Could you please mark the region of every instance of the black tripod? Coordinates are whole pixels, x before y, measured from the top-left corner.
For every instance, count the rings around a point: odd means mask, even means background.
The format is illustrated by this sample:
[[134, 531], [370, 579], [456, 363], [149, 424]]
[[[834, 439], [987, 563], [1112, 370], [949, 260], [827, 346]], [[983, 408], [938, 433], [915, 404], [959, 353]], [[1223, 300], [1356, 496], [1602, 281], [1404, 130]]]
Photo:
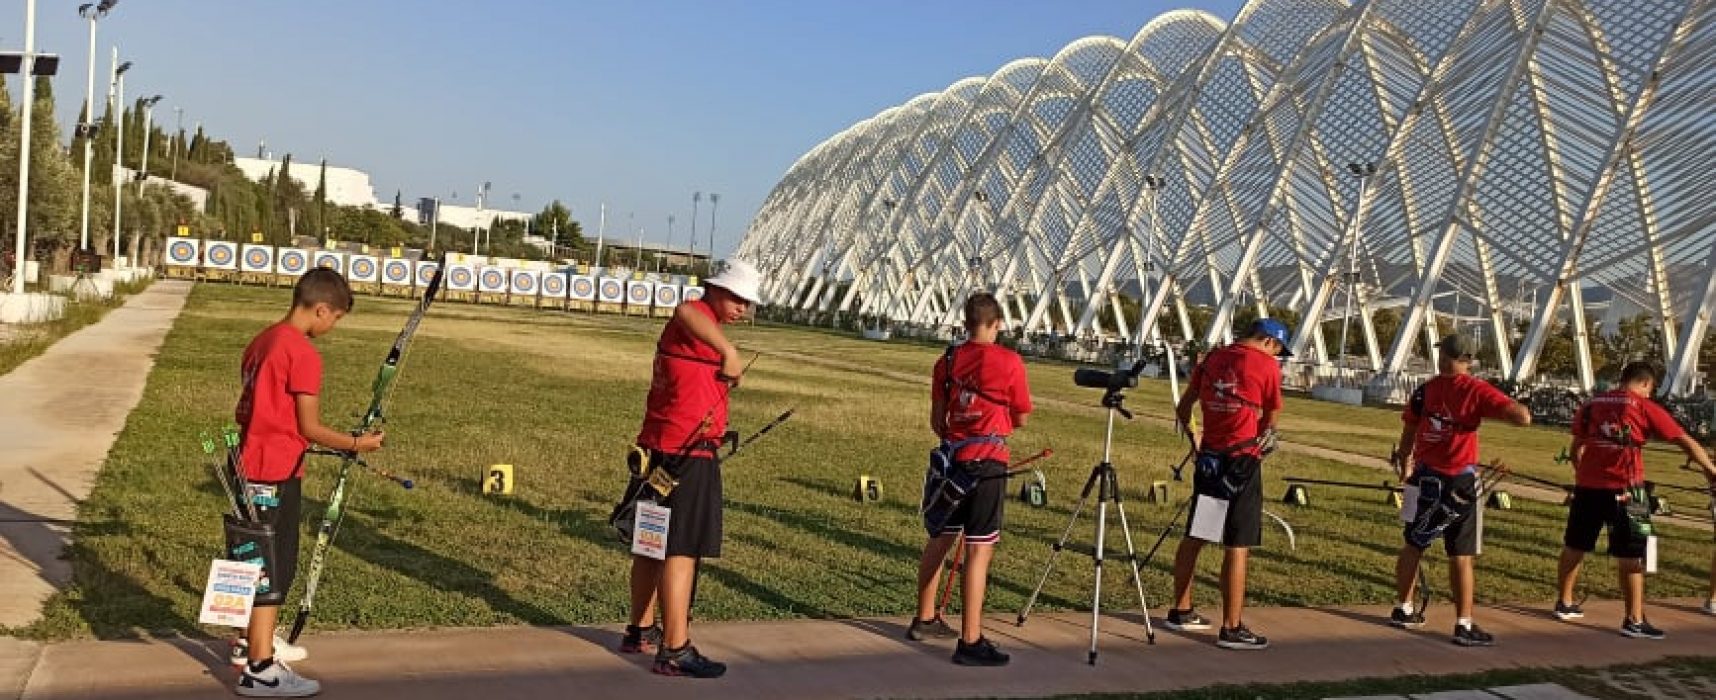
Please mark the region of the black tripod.
[[[1094, 548], [1091, 555], [1094, 567], [1089, 654], [1088, 663], [1092, 665], [1096, 663], [1108, 511], [1111, 502], [1119, 516], [1125, 543], [1125, 551], [1143, 614], [1148, 643], [1154, 645], [1155, 637], [1142, 585], [1140, 567], [1123, 504], [1115, 470], [1110, 458], [1115, 415], [1117, 411], [1129, 420], [1133, 417], [1123, 406], [1124, 398], [1120, 387], [1110, 384], [1101, 404], [1108, 409], [1107, 422], [1102, 461], [1093, 467], [1062, 536], [1052, 547], [1051, 554], [1040, 579], [1016, 621], [1017, 626], [1024, 625], [1060, 554], [1066, 546], [1078, 519], [1094, 490], [1096, 494], [1097, 516]], [[1117, 372], [1114, 377], [1126, 376]]]

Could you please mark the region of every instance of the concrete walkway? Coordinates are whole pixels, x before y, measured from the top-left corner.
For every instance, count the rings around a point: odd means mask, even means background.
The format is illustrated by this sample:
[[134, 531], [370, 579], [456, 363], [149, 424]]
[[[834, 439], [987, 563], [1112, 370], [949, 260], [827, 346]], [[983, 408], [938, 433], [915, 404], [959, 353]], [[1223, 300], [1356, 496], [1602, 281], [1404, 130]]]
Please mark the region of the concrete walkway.
[[[1248, 623], [1273, 641], [1269, 651], [1229, 652], [1213, 647], [1214, 632], [1176, 634], [1158, 628], [1156, 646], [1147, 646], [1136, 613], [1104, 618], [1098, 666], [1087, 665], [1088, 614], [1035, 615], [1024, 628], [1013, 626], [1011, 614], [991, 616], [986, 633], [1014, 657], [1006, 669], [975, 669], [950, 664], [952, 641], [906, 642], [901, 619], [706, 623], [693, 627], [700, 650], [731, 665], [727, 677], [718, 680], [670, 679], [647, 672], [646, 657], [617, 654], [618, 631], [613, 628], [506, 628], [308, 635], [311, 658], [295, 666], [325, 684], [323, 697], [428, 700], [444, 698], [632, 697], [721, 699], [887, 697], [1040, 696], [1066, 693], [1163, 691], [1230, 683], [1284, 683], [1422, 674], [1445, 675], [1524, 667], [1597, 666], [1654, 661], [1672, 655], [1709, 655], [1716, 646], [1716, 619], [1699, 613], [1691, 600], [1653, 603], [1651, 619], [1670, 633], [1666, 641], [1630, 640], [1616, 634], [1621, 609], [1615, 602], [1592, 602], [1583, 622], [1557, 623], [1544, 609], [1481, 608], [1476, 619], [1499, 638], [1497, 648], [1469, 649], [1450, 644], [1451, 607], [1433, 603], [1430, 628], [1409, 632], [1386, 627], [1386, 608], [1267, 608], [1248, 611]], [[32, 668], [25, 682], [12, 679], [26, 700], [89, 698], [225, 698], [234, 679], [223, 643], [176, 639], [66, 643], [43, 647], [0, 640], [0, 671]]]
[[79, 502], [87, 496], [114, 440], [140, 399], [158, 349], [182, 308], [192, 285], [186, 282], [158, 281], [97, 322], [61, 339], [45, 353], [0, 376], [0, 484], [0, 626], [27, 625], [39, 616], [41, 603], [71, 576], [70, 564], [59, 557], [68, 540], [69, 522], [75, 519]]

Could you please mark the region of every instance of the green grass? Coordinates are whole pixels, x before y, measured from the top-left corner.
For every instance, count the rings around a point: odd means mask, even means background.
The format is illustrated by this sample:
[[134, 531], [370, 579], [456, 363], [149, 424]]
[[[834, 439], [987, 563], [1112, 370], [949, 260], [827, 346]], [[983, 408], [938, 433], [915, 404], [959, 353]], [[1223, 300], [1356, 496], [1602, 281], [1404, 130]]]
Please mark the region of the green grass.
[[[624, 617], [627, 556], [604, 522], [624, 483], [623, 457], [639, 426], [658, 320], [442, 304], [425, 319], [390, 402], [389, 447], [373, 461], [419, 480], [413, 492], [361, 474], [324, 579], [314, 624], [320, 629], [617, 622]], [[726, 556], [706, 563], [697, 605], [699, 620], [904, 615], [913, 607], [912, 579], [922, 540], [916, 501], [927, 448], [928, 369], [940, 351], [923, 345], [871, 343], [828, 332], [764, 325], [731, 330], [741, 349], [763, 353], [732, 402], [735, 428], [747, 432], [791, 406], [795, 418], [725, 467]], [[82, 509], [73, 547], [74, 584], [48, 604], [44, 619], [20, 632], [37, 638], [120, 637], [143, 632], [208, 633], [194, 621], [208, 561], [219, 549], [221, 500], [195, 441], [199, 431], [231, 419], [242, 346], [286, 307], [287, 291], [199, 284], [159, 355], [154, 374]], [[1320, 489], [1308, 509], [1274, 505], [1299, 531], [1296, 552], [1271, 528], [1252, 568], [1251, 601], [1269, 606], [1391, 602], [1393, 555], [1400, 544], [1395, 510], [1371, 492]], [[1091, 465], [1100, 459], [1104, 411], [1095, 405], [1100, 392], [1071, 386], [1069, 364], [1032, 362], [1030, 367], [1040, 409], [1013, 442], [1020, 455], [1050, 446], [1048, 509], [1009, 504], [1008, 529], [993, 571], [990, 608], [1016, 611], [1035, 584], [1051, 543], [1062, 531]], [[1557, 505], [1521, 503], [1513, 511], [1492, 513], [1479, 574], [1479, 600], [1539, 603], [1549, 598], [1563, 515]], [[408, 301], [365, 298], [335, 333], [316, 342], [325, 358], [324, 419], [342, 426], [366, 403], [373, 374], [409, 308]], [[1185, 447], [1166, 427], [1141, 421], [1116, 425], [1114, 452], [1138, 549], [1147, 550], [1174, 510], [1143, 501], [1151, 480], [1166, 480]], [[1393, 412], [1292, 401], [1287, 409], [1291, 436], [1369, 452], [1360, 442], [1396, 423]], [[1700, 595], [1707, 579], [1709, 533], [1668, 528], [1652, 596]], [[1272, 500], [1283, 492], [1282, 474], [1374, 481], [1374, 470], [1282, 452], [1269, 462], [1265, 492]], [[1064, 556], [1038, 604], [1049, 609], [1084, 608], [1090, 585], [1088, 558]], [[482, 496], [478, 481], [487, 464], [514, 464], [519, 491], [511, 497]], [[308, 519], [319, 517], [335, 465], [314, 460], [306, 486]], [[1152, 602], [1159, 605], [1169, 585], [1170, 541], [1144, 574]], [[1134, 410], [1167, 415], [1166, 383], [1146, 382], [1132, 396]], [[861, 505], [847, 496], [860, 473], [878, 476], [887, 490], [884, 503]], [[1211, 607], [1218, 557], [1211, 555], [1200, 570], [1199, 603]], [[1607, 563], [1591, 567], [1592, 595], [1614, 596]], [[1513, 436], [1556, 439], [1551, 432], [1484, 429], [1487, 445]], [[1087, 551], [1094, 528], [1088, 514], [1075, 529], [1074, 549]], [[1125, 609], [1130, 588], [1114, 581], [1104, 607]], [[1190, 488], [1174, 482], [1175, 500]], [[1435, 582], [1446, 564], [1433, 560]]]
[[1337, 682], [1308, 682], [1283, 684], [1218, 685], [1202, 688], [1143, 694], [1093, 694], [1057, 696], [1058, 700], [1251, 700], [1259, 698], [1285, 700], [1382, 695], [1428, 694], [1437, 692], [1544, 683], [1555, 683], [1586, 696], [1619, 700], [1649, 700], [1662, 697], [1700, 697], [1709, 691], [1711, 678], [1716, 676], [1716, 657], [1672, 657], [1659, 662], [1599, 668], [1521, 668], [1462, 675], [1371, 678]]
[[14, 335], [8, 339], [0, 339], [0, 375], [5, 374], [40, 354], [57, 341], [84, 327], [99, 321], [109, 311], [122, 305], [127, 298], [145, 289], [150, 282], [149, 278], [133, 282], [123, 282], [114, 284], [114, 294], [107, 298], [84, 301], [67, 299], [64, 316], [54, 321], [11, 328]]

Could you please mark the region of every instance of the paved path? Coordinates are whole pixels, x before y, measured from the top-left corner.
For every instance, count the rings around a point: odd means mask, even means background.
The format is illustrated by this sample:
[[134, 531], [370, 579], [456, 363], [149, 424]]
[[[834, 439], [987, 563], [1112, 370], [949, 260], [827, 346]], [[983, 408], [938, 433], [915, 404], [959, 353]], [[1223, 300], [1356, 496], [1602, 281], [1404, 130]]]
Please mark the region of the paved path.
[[188, 282], [158, 281], [97, 322], [61, 339], [45, 353], [0, 376], [0, 480], [0, 626], [27, 625], [39, 616], [41, 603], [71, 576], [70, 564], [59, 558], [68, 536], [67, 521], [75, 519], [78, 503], [87, 496], [113, 441], [141, 397], [156, 354], [184, 303], [191, 286]]
[[[730, 665], [729, 676], [718, 680], [670, 679], [648, 673], [644, 657], [620, 655], [611, 650], [619, 639], [616, 628], [505, 628], [307, 635], [312, 657], [297, 668], [324, 682], [324, 697], [427, 700], [443, 698], [625, 697], [723, 699], [883, 697], [1041, 696], [1061, 693], [1162, 691], [1227, 683], [1325, 681], [1408, 674], [1452, 674], [1521, 667], [1597, 666], [1650, 661], [1673, 655], [1709, 655], [1716, 646], [1716, 619], [1700, 614], [1691, 600], [1653, 604], [1651, 619], [1670, 632], [1667, 641], [1630, 640], [1618, 635], [1619, 603], [1592, 602], [1586, 621], [1558, 623], [1542, 609], [1480, 608], [1477, 620], [1499, 637], [1495, 649], [1466, 649], [1448, 643], [1451, 608], [1439, 603], [1430, 609], [1433, 628], [1408, 633], [1384, 625], [1385, 608], [1266, 608], [1247, 611], [1251, 626], [1272, 638], [1272, 648], [1262, 652], [1228, 652], [1213, 647], [1213, 633], [1174, 633], [1158, 629], [1158, 645], [1147, 647], [1135, 613], [1104, 618], [1098, 666], [1087, 666], [1088, 614], [1035, 615], [1024, 628], [1013, 627], [1011, 614], [992, 616], [986, 633], [1014, 657], [1003, 670], [956, 667], [949, 662], [952, 642], [905, 642], [901, 619], [706, 623], [694, 627], [699, 648]], [[21, 697], [27, 700], [90, 698], [225, 698], [234, 675], [225, 662], [225, 643], [184, 640], [81, 642], [37, 647], [0, 639], [0, 670], [32, 667]]]

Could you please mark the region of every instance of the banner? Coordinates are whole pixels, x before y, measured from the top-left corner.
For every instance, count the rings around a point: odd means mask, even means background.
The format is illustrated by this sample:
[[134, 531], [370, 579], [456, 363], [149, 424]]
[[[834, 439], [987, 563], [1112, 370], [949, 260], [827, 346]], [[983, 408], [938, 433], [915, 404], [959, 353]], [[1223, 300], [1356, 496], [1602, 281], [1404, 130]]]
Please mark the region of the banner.
[[570, 299], [580, 301], [594, 301], [597, 296], [597, 283], [595, 279], [587, 275], [574, 275], [569, 278], [568, 288]]
[[236, 270], [238, 266], [238, 245], [232, 242], [222, 241], [205, 241], [204, 260], [206, 268], [222, 270]]
[[353, 255], [348, 258], [348, 278], [350, 282], [367, 283], [373, 283], [378, 281], [380, 276], [380, 270], [377, 257], [369, 255]]
[[655, 306], [659, 308], [672, 308], [677, 306], [680, 302], [680, 286], [672, 284], [661, 284], [656, 287], [655, 294]]
[[382, 261], [381, 278], [384, 284], [392, 286], [411, 286], [413, 277], [412, 262], [402, 258], [390, 258]]
[[166, 247], [166, 264], [172, 266], [197, 266], [200, 261], [200, 251], [201, 241], [197, 239], [174, 237], [169, 237]]
[[249, 273], [274, 273], [275, 252], [273, 247], [268, 245], [246, 244], [242, 250], [242, 271]]
[[510, 292], [516, 296], [534, 296], [538, 294], [540, 272], [533, 270], [516, 269], [511, 271]]
[[568, 286], [566, 273], [557, 272], [547, 272], [541, 274], [540, 285], [540, 296], [545, 299], [563, 300], [567, 298], [567, 290]]
[[307, 250], [295, 248], [278, 248], [276, 252], [276, 273], [295, 277], [303, 275], [310, 267], [310, 256]]
[[605, 303], [624, 303], [625, 293], [624, 281], [612, 278], [603, 278], [598, 281], [598, 300]]
[[327, 268], [345, 274], [345, 254], [333, 251], [317, 250], [312, 257], [312, 266], [320, 268]]
[[700, 286], [687, 286], [682, 289], [681, 299], [685, 302], [700, 300], [704, 297], [704, 289]]
[[632, 281], [627, 284], [627, 305], [634, 307], [650, 307], [653, 300], [655, 283], [647, 281]]
[[417, 287], [426, 288], [430, 283], [440, 264], [436, 261], [424, 260], [415, 263], [414, 270], [414, 274]]
[[449, 290], [465, 292], [476, 290], [476, 272], [467, 264], [449, 264], [444, 280]]
[[508, 289], [508, 276], [506, 270], [498, 267], [484, 267], [478, 271], [478, 277], [479, 291], [485, 293], [505, 293]]

